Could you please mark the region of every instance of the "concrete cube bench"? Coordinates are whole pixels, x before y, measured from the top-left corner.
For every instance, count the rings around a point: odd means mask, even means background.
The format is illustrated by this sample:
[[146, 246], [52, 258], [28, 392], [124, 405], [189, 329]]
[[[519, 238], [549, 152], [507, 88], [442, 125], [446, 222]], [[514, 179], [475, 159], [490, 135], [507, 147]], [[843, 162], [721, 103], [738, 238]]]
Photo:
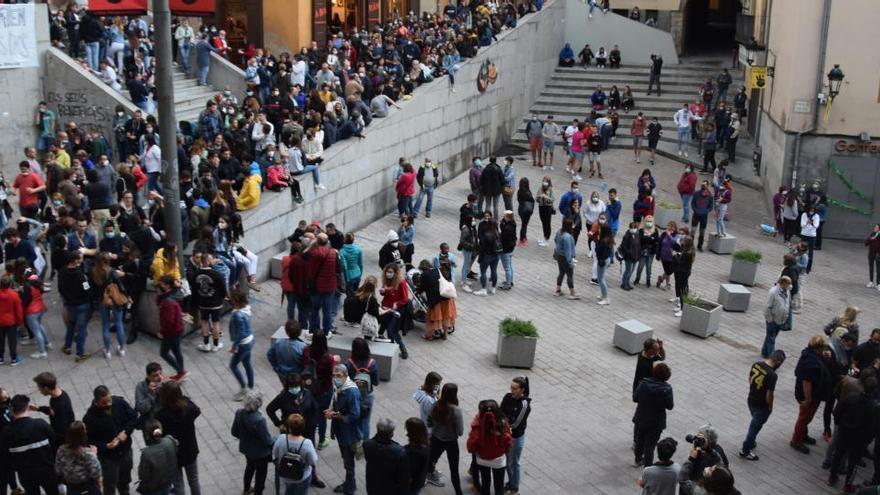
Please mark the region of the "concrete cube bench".
[[722, 305], [725, 311], [729, 311], [742, 312], [747, 311], [750, 303], [751, 292], [744, 286], [737, 284], [721, 284], [719, 290], [718, 299], [718, 303]]
[[[383, 381], [389, 381], [392, 377], [399, 363], [399, 346], [395, 343], [372, 342], [372, 340], [369, 345], [372, 358], [376, 361], [380, 378]], [[341, 336], [337, 334], [332, 337], [328, 342], [328, 351], [332, 354], [339, 354], [342, 363], [346, 362], [350, 355], [352, 342], [356, 336]], [[279, 340], [285, 340], [288, 338], [283, 326], [281, 325], [271, 337], [272, 345]], [[303, 333], [303, 340], [308, 341], [309, 337], [307, 333]]]
[[709, 250], [717, 254], [731, 254], [735, 251], [736, 237], [727, 234], [725, 237], [719, 237], [715, 235], [709, 235], [708, 244]]
[[613, 345], [629, 354], [637, 354], [643, 350], [644, 341], [653, 336], [653, 329], [638, 320], [633, 319], [615, 323], [613, 339]]
[[283, 252], [272, 257], [270, 261], [270, 278], [280, 280], [282, 275], [282, 258], [288, 254]]

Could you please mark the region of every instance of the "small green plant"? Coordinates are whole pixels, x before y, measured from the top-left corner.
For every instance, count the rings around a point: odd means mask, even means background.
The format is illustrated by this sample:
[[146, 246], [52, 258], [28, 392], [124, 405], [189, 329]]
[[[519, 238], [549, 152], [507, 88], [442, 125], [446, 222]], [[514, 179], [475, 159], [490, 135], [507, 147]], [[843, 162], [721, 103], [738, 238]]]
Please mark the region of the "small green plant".
[[499, 323], [499, 330], [502, 335], [508, 337], [528, 337], [535, 338], [539, 337], [538, 331], [531, 321], [520, 320], [515, 318], [506, 318]]
[[742, 249], [734, 252], [733, 257], [735, 260], [750, 263], [756, 264], [761, 263], [762, 259], [762, 254], [758, 251], [750, 249]]
[[689, 292], [684, 294], [682, 298], [685, 305], [693, 306], [708, 311], [715, 309], [718, 305], [700, 298], [695, 292]]
[[681, 209], [680, 205], [668, 203], [664, 201], [658, 201], [657, 204], [660, 208], [670, 210]]

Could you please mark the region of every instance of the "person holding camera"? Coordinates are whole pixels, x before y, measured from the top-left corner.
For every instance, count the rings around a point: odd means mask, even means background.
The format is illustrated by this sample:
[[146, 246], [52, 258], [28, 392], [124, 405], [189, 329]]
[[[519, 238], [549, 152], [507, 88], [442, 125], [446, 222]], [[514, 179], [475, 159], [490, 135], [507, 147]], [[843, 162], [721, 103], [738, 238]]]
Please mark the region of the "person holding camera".
[[680, 495], [739, 495], [740, 493], [734, 486], [734, 479], [732, 473], [726, 467], [719, 465], [712, 465], [698, 472], [702, 475], [700, 481], [692, 481], [687, 479], [696, 468], [696, 464], [693, 462], [695, 454], [699, 449], [695, 446], [692, 450], [688, 460], [684, 464], [679, 472], [680, 490]]
[[[717, 430], [710, 425], [704, 425], [693, 435], [686, 435], [685, 440], [693, 445], [687, 462], [683, 464], [679, 475], [680, 495], [699, 495], [705, 493], [715, 495], [724, 495], [737, 492], [723, 491], [711, 491], [709, 487], [724, 486], [724, 482], [716, 486], [715, 481], [723, 481], [722, 479], [710, 481], [712, 469], [722, 468], [730, 478], [730, 487], [732, 488], [732, 475], [730, 475], [728, 459], [722, 447], [717, 443], [718, 437]], [[703, 491], [698, 490], [697, 487], [702, 487]], [[719, 478], [725, 478], [719, 474]]]
[[672, 386], [667, 383], [671, 375], [669, 366], [661, 362], [654, 365], [651, 376], [642, 380], [633, 393], [633, 401], [638, 404], [633, 418], [634, 428], [634, 443], [633, 448], [635, 459], [635, 466], [643, 465], [647, 467], [652, 465], [654, 450], [662, 432], [666, 426], [666, 410], [672, 410], [674, 406]]
[[772, 412], [774, 394], [777, 378], [776, 370], [782, 365], [786, 357], [783, 350], [775, 350], [769, 357], [752, 365], [749, 375], [749, 383], [748, 406], [752, 417], [739, 457], [756, 462], [759, 458], [754, 452], [756, 437]]

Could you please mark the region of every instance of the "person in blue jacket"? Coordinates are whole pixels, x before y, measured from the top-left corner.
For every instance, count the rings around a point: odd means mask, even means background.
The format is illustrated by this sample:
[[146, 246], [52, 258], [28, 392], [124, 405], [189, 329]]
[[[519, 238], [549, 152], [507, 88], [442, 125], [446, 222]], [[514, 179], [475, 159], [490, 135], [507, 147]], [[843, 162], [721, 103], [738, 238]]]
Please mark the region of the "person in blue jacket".
[[270, 347], [267, 353], [267, 358], [273, 370], [277, 374], [283, 386], [286, 384], [287, 376], [292, 373], [302, 373], [303, 369], [303, 355], [306, 345], [300, 338], [302, 329], [298, 321], [291, 319], [286, 322], [284, 328], [288, 339], [277, 339]]
[[[233, 308], [229, 323], [232, 356], [229, 366], [240, 386], [240, 391], [234, 395], [234, 401], [242, 401], [248, 390], [254, 390], [254, 373], [251, 361], [251, 355], [254, 345], [254, 338], [251, 328], [251, 311], [246, 293], [236, 289], [230, 292], [229, 301]], [[238, 367], [239, 363], [244, 367], [247, 379], [247, 384]]]
[[334, 391], [330, 406], [323, 413], [325, 418], [331, 420], [331, 437], [337, 440], [344, 465], [345, 473], [345, 479], [342, 484], [334, 488], [334, 493], [342, 493], [346, 495], [352, 495], [357, 491], [355, 475], [355, 445], [361, 438], [358, 424], [361, 412], [360, 392], [356, 384], [349, 378], [347, 367], [343, 364], [338, 364], [333, 367], [332, 378]]
[[207, 80], [210, 69], [211, 61], [211, 52], [218, 52], [220, 51], [211, 45], [206, 34], [201, 34], [199, 40], [196, 45], [196, 52], [197, 50], [196, 60], [199, 70], [198, 85], [202, 85], [207, 86]]
[[701, 185], [701, 189], [694, 194], [691, 200], [691, 204], [693, 211], [693, 216], [691, 220], [692, 232], [691, 230], [692, 237], [699, 226], [698, 247], [699, 251], [703, 252], [704, 237], [709, 215], [714, 210], [714, 195], [710, 189], [710, 185], [708, 181], [704, 180]]
[[622, 203], [617, 197], [617, 191], [614, 187], [608, 190], [608, 199], [605, 212], [607, 217], [610, 221], [610, 225], [613, 235], [616, 236], [620, 225], [620, 216], [622, 209]]
[[579, 181], [571, 181], [570, 191], [569, 191], [561, 195], [558, 207], [559, 212], [565, 212], [570, 210], [570, 205], [573, 200], [577, 199], [582, 206], [584, 203], [583, 195], [579, 191]]
[[573, 300], [580, 299], [575, 293], [573, 281], [574, 281], [573, 271], [574, 265], [573, 261], [575, 254], [575, 243], [573, 235], [573, 223], [571, 219], [564, 219], [562, 225], [561, 230], [556, 234], [555, 243], [554, 258], [557, 262], [559, 271], [557, 278], [556, 296], [563, 296], [562, 290], [561, 290], [563, 279], [567, 277], [567, 283], [569, 290], [569, 294], [568, 299]]

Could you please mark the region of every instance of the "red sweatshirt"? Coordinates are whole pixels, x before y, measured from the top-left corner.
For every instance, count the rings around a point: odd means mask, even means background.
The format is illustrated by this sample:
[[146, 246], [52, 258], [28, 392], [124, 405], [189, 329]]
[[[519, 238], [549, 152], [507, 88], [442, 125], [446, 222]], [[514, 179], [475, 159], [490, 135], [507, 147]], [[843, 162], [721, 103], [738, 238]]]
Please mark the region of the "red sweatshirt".
[[0, 289], [0, 327], [18, 327], [24, 325], [23, 310], [21, 300], [18, 294], [10, 288], [5, 289]]
[[486, 460], [492, 460], [507, 454], [510, 450], [512, 446], [512, 433], [507, 419], [503, 419], [503, 433], [500, 435], [490, 433], [489, 428], [493, 423], [497, 423], [497, 419], [490, 411], [481, 416], [478, 414], [474, 419], [471, 425], [471, 429], [467, 441], [467, 449], [469, 453], [474, 453], [480, 458]]
[[182, 317], [182, 309], [177, 299], [174, 297], [165, 296], [165, 297], [160, 296], [161, 301], [159, 305], [159, 333], [164, 338], [172, 338], [181, 336], [184, 332], [184, 323]]

